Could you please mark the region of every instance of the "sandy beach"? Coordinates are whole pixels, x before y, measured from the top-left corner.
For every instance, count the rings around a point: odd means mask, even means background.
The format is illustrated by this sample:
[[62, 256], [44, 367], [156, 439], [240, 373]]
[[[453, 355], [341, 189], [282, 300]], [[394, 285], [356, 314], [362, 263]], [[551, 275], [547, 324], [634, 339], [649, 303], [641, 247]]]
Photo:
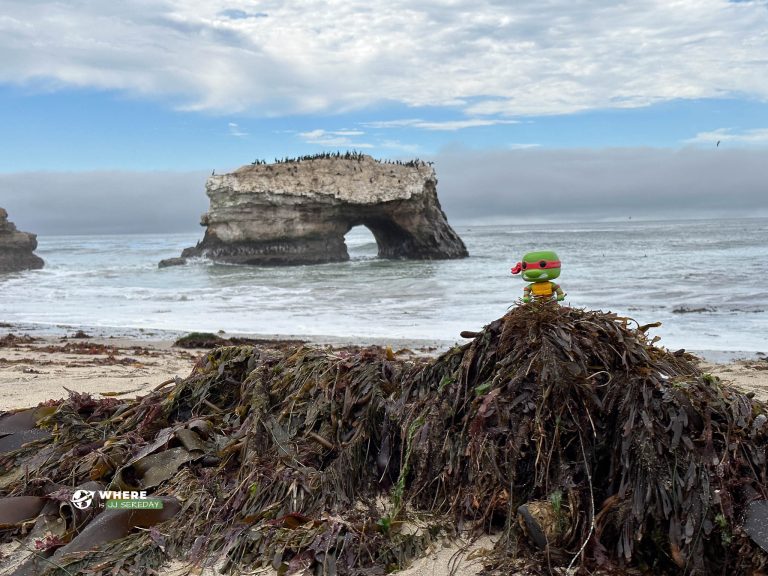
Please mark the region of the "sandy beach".
[[201, 351], [191, 351], [172, 347], [173, 341], [143, 341], [114, 338], [41, 338], [10, 334], [0, 338], [0, 383], [2, 394], [0, 409], [10, 410], [33, 406], [50, 399], [66, 398], [69, 390], [97, 395], [127, 397], [141, 395], [167, 380], [188, 375]]

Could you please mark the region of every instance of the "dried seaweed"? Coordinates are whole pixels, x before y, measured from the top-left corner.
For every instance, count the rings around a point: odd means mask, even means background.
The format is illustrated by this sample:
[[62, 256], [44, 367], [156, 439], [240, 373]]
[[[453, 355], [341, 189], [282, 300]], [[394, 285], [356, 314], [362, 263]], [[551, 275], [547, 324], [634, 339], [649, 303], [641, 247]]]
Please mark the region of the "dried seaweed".
[[9, 347], [15, 347], [30, 344], [38, 341], [38, 339], [27, 335], [23, 335], [17, 336], [12, 333], [9, 333], [4, 336], [0, 338], [0, 348]]
[[216, 334], [205, 332], [191, 332], [177, 339], [173, 345], [177, 347], [191, 349], [210, 349], [225, 346], [250, 345], [255, 346], [268, 346], [271, 348], [281, 349], [298, 346], [306, 343], [305, 341], [293, 339], [282, 340], [270, 339], [262, 339], [243, 337], [236, 337], [224, 338]]
[[[0, 495], [48, 498], [94, 480], [116, 488], [145, 488], [155, 496], [176, 498], [180, 511], [153, 531], [135, 530], [87, 555], [56, 553], [56, 564], [36, 565], [40, 573], [147, 574], [168, 554], [204, 564], [220, 561], [232, 572], [256, 565], [272, 566], [287, 573], [382, 574], [407, 565], [436, 539], [463, 531], [500, 534], [494, 549], [485, 559], [485, 573], [549, 573], [566, 569], [650, 572], [656, 574], [750, 573], [766, 569], [768, 555], [746, 535], [741, 520], [752, 502], [766, 500], [766, 406], [700, 372], [691, 356], [658, 348], [633, 321], [615, 315], [536, 303], [515, 309], [477, 334], [471, 343], [450, 350], [436, 359], [400, 358], [385, 348], [338, 350], [296, 346], [274, 349], [244, 345], [217, 348], [201, 359], [190, 376], [136, 400], [97, 400], [77, 394], [32, 416], [0, 416], [0, 427], [9, 419], [46, 430], [52, 435], [12, 448], [0, 462]], [[64, 550], [83, 526], [40, 540], [47, 551]], [[22, 529], [10, 522], [3, 535]]]

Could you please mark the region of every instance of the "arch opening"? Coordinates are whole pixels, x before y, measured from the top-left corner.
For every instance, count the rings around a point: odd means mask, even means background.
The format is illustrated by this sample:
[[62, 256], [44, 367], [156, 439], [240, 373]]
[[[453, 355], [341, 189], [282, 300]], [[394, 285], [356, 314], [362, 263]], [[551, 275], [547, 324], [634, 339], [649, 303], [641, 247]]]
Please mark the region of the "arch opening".
[[346, 245], [350, 260], [363, 260], [376, 258], [379, 253], [379, 245], [377, 240], [372, 231], [365, 225], [359, 224], [351, 227], [344, 236], [344, 241]]

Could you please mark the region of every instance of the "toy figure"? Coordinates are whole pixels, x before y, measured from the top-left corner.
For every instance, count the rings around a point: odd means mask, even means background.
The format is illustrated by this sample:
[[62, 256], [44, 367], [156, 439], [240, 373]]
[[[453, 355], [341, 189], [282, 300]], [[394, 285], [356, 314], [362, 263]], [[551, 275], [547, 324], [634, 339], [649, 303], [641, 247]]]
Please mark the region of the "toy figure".
[[531, 294], [535, 300], [543, 302], [551, 300], [556, 293], [556, 300], [561, 301], [565, 298], [565, 294], [559, 285], [550, 281], [559, 277], [561, 264], [557, 255], [554, 251], [538, 251], [525, 254], [522, 261], [517, 263], [511, 270], [512, 275], [522, 272], [522, 279], [533, 283], [524, 288], [523, 302], [531, 302]]

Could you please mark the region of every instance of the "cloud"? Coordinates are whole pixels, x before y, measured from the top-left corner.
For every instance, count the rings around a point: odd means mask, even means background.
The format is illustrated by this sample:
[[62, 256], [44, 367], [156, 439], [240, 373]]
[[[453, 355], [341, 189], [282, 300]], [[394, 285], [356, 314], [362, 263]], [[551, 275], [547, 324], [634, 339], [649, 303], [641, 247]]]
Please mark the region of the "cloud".
[[[115, 90], [133, 95], [167, 98], [180, 109], [229, 113], [247, 112], [263, 116], [344, 112], [372, 105], [449, 106], [469, 117], [557, 114], [596, 109], [638, 107], [673, 99], [740, 97], [768, 100], [768, 74], [766, 68], [768, 10], [759, 2], [629, 0], [608, 3], [526, 0], [512, 3], [495, 0], [427, 0], [417, 3], [400, 0], [310, 0], [298, 3], [264, 0], [255, 14], [251, 0], [127, 0], [123, 2], [36, 0], [5, 0], [0, 21], [0, 53], [4, 54], [0, 82], [50, 90], [67, 87]], [[445, 124], [424, 129], [450, 129]]]
[[229, 135], [236, 137], [244, 137], [249, 135], [248, 133], [241, 130], [238, 124], [233, 122], [228, 122]]
[[358, 130], [349, 130], [327, 131], [323, 129], [317, 129], [311, 131], [299, 133], [299, 137], [307, 143], [319, 145], [327, 147], [343, 147], [363, 149], [374, 148], [373, 144], [365, 142], [356, 142], [349, 137], [363, 135], [366, 133]]
[[768, 216], [768, 208], [765, 203], [765, 166], [768, 162], [768, 151], [755, 149], [725, 149], [687, 147], [681, 150], [632, 148], [598, 150], [584, 149], [563, 150], [527, 149], [482, 152], [460, 148], [446, 149], [433, 158], [440, 183], [438, 189], [442, 205], [450, 217], [467, 221], [492, 219], [513, 222], [554, 219], [590, 221], [596, 219], [638, 217], [670, 219], [675, 218], [745, 216]]
[[[747, 216], [768, 216], [765, 200], [765, 167], [768, 162], [768, 150], [722, 148], [692, 148], [680, 150], [649, 149], [569, 150], [524, 149], [481, 152], [462, 148], [447, 149], [432, 158], [439, 179], [438, 190], [440, 201], [451, 222], [493, 221], [513, 224], [545, 220], [593, 221], [602, 218], [678, 218]], [[103, 171], [74, 173], [39, 172], [0, 174], [0, 203], [20, 229], [41, 234], [70, 234], [195, 231], [201, 214], [209, 208], [204, 186], [208, 172], [123, 172]]]
[[763, 128], [738, 131], [728, 128], [723, 128], [712, 131], [699, 133], [693, 138], [686, 140], [686, 143], [697, 144], [715, 144], [718, 142], [729, 142], [741, 144], [754, 145], [768, 144], [768, 128]]
[[542, 145], [535, 143], [511, 143], [507, 145], [507, 148], [512, 150], [523, 149], [527, 149], [540, 147]]
[[187, 232], [199, 230], [200, 215], [208, 209], [208, 199], [205, 194], [205, 182], [209, 173], [201, 171], [179, 172], [92, 171], [88, 172], [33, 172], [0, 174], [0, 205], [8, 210], [11, 219], [20, 229], [39, 234], [100, 234], [166, 232]]
[[430, 121], [418, 119], [405, 119], [385, 121], [377, 121], [362, 123], [367, 127], [380, 129], [395, 128], [414, 128], [435, 131], [455, 131], [468, 128], [488, 126], [503, 124], [515, 124], [519, 121], [498, 119], [471, 118], [462, 120]]
[[337, 130], [333, 132], [333, 133], [340, 136], [353, 136], [364, 135], [365, 133], [364, 131], [358, 130]]
[[218, 15], [227, 18], [235, 20], [254, 18], [264, 18], [268, 17], [268, 14], [263, 12], [250, 13], [244, 10], [236, 9], [227, 9], [219, 12], [218, 11]]

